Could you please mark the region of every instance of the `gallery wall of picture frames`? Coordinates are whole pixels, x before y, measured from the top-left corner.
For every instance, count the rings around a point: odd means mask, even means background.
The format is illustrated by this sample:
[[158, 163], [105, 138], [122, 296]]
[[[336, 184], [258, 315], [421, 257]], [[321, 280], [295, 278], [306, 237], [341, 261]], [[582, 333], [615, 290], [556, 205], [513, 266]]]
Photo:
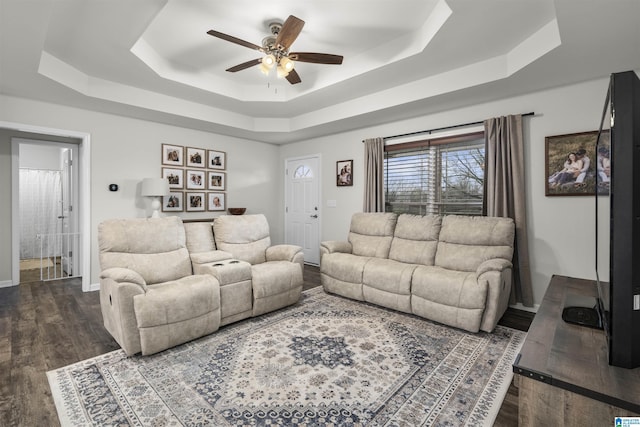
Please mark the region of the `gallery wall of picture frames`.
[[162, 197], [162, 212], [184, 212], [225, 211], [227, 202], [226, 191], [226, 165], [227, 159], [226, 152], [192, 147], [168, 144], [161, 144], [161, 151], [161, 176], [169, 181], [170, 195]]

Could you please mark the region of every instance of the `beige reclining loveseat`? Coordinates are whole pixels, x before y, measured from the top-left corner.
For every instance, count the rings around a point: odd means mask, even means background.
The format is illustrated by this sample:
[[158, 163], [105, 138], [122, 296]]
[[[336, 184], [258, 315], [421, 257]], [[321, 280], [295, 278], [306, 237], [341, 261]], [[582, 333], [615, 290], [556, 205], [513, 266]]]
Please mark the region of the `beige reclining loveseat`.
[[219, 243], [229, 251], [218, 250], [211, 222], [197, 222], [183, 223], [179, 216], [147, 219], [117, 219], [104, 221], [98, 228], [101, 267], [100, 290], [101, 308], [105, 327], [128, 355], [140, 352], [144, 355], [155, 353], [216, 331], [220, 326], [281, 308], [298, 302], [302, 288], [302, 273], [303, 257], [302, 248], [291, 245], [271, 245], [267, 220], [263, 215], [248, 215], [244, 217], [221, 216], [216, 219]]
[[100, 279], [100, 300], [104, 326], [128, 355], [140, 352], [145, 355], [154, 353], [216, 331], [220, 323], [220, 302], [218, 281], [211, 275], [193, 275], [190, 257], [185, 244], [185, 232], [180, 218], [175, 217], [144, 219], [115, 219], [102, 222], [98, 228], [101, 272]]
[[359, 300], [414, 314], [445, 324], [474, 332], [481, 330], [491, 332], [507, 308], [511, 287], [513, 246], [515, 230], [513, 219], [507, 218], [468, 216], [423, 216], [389, 213], [358, 213], [353, 215], [347, 241], [327, 241], [321, 243], [321, 282], [326, 291]]

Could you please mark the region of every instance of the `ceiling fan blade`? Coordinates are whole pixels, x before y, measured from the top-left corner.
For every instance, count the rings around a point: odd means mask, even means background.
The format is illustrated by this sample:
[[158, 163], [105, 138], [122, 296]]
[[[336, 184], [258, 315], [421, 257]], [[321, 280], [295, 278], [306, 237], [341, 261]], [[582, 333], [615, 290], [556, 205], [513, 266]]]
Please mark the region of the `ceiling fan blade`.
[[276, 41], [276, 46], [282, 46], [285, 50], [289, 49], [291, 45], [296, 39], [300, 33], [305, 23], [306, 22], [292, 15], [290, 15], [284, 23], [280, 31], [277, 36]]
[[259, 58], [257, 59], [251, 60], [237, 65], [233, 67], [226, 69], [226, 71], [231, 72], [235, 72], [243, 70], [259, 64], [260, 64], [262, 60], [263, 59]]
[[257, 45], [235, 37], [213, 30], [208, 30], [207, 34], [221, 39], [227, 41], [246, 47], [256, 50], [261, 51], [264, 49], [262, 47]]
[[297, 72], [293, 68], [286, 77], [286, 79], [289, 83], [293, 84], [297, 84], [301, 82], [301, 79]]
[[337, 65], [342, 64], [343, 60], [343, 56], [339, 55], [309, 52], [295, 52], [288, 55], [291, 60], [295, 61], [311, 63], [324, 64], [332, 64]]

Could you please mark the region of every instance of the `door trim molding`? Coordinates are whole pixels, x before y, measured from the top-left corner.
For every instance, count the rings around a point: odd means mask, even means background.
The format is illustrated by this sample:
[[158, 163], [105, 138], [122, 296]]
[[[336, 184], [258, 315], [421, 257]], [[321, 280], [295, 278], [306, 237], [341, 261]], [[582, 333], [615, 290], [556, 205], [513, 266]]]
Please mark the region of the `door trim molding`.
[[[82, 234], [80, 245], [82, 276], [82, 290], [86, 292], [92, 290], [91, 281], [91, 231], [90, 190], [91, 186], [90, 179], [91, 139], [90, 133], [10, 122], [0, 121], [0, 128], [42, 135], [75, 138], [80, 140], [79, 149], [79, 198], [78, 229]], [[14, 150], [12, 141], [12, 233], [12, 276], [11, 281], [14, 286], [19, 284], [19, 237], [18, 233], [19, 203], [17, 191], [14, 191], [17, 185], [19, 165], [18, 150]]]

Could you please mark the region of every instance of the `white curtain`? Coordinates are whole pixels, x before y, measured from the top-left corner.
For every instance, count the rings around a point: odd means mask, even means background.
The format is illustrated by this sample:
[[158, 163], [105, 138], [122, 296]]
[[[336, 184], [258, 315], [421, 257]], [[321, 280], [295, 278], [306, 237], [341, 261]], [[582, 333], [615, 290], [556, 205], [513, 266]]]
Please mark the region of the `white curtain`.
[[[62, 213], [62, 203], [61, 172], [52, 170], [19, 169], [19, 204], [20, 226], [20, 259], [27, 259], [40, 258], [40, 240], [37, 235], [44, 234], [61, 233], [61, 222], [58, 218]], [[61, 254], [61, 248], [47, 247], [48, 241], [44, 240], [44, 253], [57, 256]]]

